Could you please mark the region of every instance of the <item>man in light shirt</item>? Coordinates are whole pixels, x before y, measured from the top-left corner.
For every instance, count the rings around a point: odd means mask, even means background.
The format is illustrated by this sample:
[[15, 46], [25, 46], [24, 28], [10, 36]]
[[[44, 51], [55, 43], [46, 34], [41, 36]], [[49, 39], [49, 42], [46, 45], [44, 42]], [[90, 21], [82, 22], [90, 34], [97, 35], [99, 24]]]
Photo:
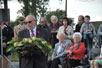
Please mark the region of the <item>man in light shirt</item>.
[[19, 25], [18, 23], [18, 25], [14, 27], [14, 38], [18, 38], [18, 35], [20, 31], [25, 29], [26, 28], [24, 22], [24, 17], [19, 17], [18, 20]]

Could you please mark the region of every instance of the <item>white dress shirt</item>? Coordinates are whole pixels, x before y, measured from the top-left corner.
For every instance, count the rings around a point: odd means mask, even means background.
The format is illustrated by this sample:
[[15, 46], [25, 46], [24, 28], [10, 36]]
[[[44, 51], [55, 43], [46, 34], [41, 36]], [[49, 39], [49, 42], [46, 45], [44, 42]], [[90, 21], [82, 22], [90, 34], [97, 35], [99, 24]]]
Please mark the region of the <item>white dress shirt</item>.
[[[36, 31], [37, 27], [36, 26], [33, 30], [34, 35], [36, 38]], [[30, 29], [29, 33], [30, 31], [30, 37], [32, 37], [32, 33]]]

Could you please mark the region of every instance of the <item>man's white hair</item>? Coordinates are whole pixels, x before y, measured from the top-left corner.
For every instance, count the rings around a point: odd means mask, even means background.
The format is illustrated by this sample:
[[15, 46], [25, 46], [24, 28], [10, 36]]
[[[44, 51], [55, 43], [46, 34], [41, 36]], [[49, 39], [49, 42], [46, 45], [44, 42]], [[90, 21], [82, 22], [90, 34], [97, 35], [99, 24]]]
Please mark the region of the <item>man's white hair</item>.
[[75, 36], [75, 35], [79, 36], [81, 42], [82, 38], [82, 34], [79, 32], [75, 32], [73, 35], [73, 40]]
[[55, 20], [56, 18], [57, 23], [58, 21], [58, 20], [57, 16], [53, 15], [51, 17], [51, 21], [53, 17]]
[[65, 39], [68, 37], [63, 33], [58, 33], [57, 35], [57, 39], [59, 39], [59, 35], [63, 36], [64, 40]]
[[27, 15], [27, 17], [30, 17], [34, 20], [36, 20], [35, 16], [34, 16], [30, 14], [31, 15]]

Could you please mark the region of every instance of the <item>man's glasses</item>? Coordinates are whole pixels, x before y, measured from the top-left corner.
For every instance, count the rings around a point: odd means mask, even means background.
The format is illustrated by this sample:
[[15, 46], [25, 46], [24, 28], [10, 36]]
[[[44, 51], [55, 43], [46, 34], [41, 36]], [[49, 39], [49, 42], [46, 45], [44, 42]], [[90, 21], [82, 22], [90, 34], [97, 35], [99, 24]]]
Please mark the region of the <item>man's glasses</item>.
[[31, 21], [29, 21], [24, 23], [27, 23], [25, 24], [29, 23], [29, 24], [33, 22]]
[[41, 21], [41, 23], [44, 23], [44, 21]]
[[19, 21], [23, 21], [25, 20], [21, 20]]
[[80, 21], [84, 21], [82, 20], [77, 20]]

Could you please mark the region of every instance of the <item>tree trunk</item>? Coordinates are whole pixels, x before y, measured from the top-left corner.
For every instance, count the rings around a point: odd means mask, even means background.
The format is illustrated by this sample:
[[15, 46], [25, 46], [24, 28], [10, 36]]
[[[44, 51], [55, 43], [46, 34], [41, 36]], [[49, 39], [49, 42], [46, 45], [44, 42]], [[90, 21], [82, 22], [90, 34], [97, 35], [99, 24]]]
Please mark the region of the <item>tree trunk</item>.
[[7, 0], [4, 0], [4, 8], [7, 9], [8, 7], [8, 5]]

